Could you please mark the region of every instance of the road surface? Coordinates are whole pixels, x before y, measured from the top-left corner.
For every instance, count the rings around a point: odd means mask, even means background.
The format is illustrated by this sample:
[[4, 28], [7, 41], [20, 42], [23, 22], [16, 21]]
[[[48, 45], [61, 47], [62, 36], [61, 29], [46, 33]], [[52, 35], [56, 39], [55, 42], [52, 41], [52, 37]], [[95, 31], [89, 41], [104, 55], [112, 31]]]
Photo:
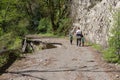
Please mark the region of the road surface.
[[109, 66], [105, 67], [107, 63], [103, 62], [103, 61], [101, 58], [100, 53], [98, 53], [89, 46], [80, 47], [76, 46], [75, 40], [72, 46], [70, 44], [68, 39], [58, 39], [54, 38], [50, 41], [62, 43], [62, 46], [58, 46], [57, 48], [41, 50], [42, 51], [37, 51], [32, 54], [25, 55], [25, 58], [20, 59], [22, 60], [17, 60], [7, 71], [7, 72], [0, 76], [0, 80], [120, 80], [119, 75], [114, 74], [115, 71], [110, 68]]

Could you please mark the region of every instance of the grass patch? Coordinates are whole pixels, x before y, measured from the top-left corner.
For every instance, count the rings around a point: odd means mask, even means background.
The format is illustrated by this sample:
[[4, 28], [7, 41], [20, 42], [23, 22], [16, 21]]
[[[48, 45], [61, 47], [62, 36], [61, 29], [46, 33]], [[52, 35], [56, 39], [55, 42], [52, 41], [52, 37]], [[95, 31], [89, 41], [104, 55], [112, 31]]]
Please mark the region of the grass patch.
[[97, 51], [102, 52], [103, 50], [102, 46], [98, 44], [91, 44], [93, 48], [95, 48]]
[[102, 46], [98, 44], [90, 43], [92, 42], [86, 42], [86, 45], [90, 46], [100, 52], [104, 51], [103, 50]]
[[43, 34], [37, 34], [42, 37], [42, 36], [45, 37], [53, 37], [60, 38], [64, 38], [66, 36], [59, 35], [55, 35], [51, 33], [47, 33]]
[[119, 63], [120, 65], [120, 60], [118, 54], [115, 54], [115, 49], [113, 48], [108, 48], [106, 49], [102, 48], [102, 46], [98, 44], [87, 43], [87, 44], [93, 46], [91, 47], [95, 49], [102, 54], [102, 56], [106, 62], [107, 61], [109, 63]]
[[115, 49], [111, 48], [109, 48], [103, 51], [103, 57], [107, 62], [114, 63], [120, 63], [120, 60], [117, 54], [115, 54]]
[[37, 34], [40, 36], [52, 37], [55, 37], [55, 35], [50, 33], [46, 33], [44, 34]]

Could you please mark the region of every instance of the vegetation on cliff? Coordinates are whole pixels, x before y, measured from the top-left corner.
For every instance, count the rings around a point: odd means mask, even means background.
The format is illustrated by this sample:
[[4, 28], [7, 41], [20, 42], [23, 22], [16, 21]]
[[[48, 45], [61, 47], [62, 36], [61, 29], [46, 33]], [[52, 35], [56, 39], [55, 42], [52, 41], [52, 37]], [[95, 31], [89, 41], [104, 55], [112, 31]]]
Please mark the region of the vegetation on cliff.
[[106, 54], [106, 59], [110, 62], [116, 62], [120, 63], [120, 10], [116, 11], [113, 15], [113, 25], [111, 26], [113, 26], [111, 30], [111, 34], [109, 38], [109, 42], [108, 40], [109, 43], [109, 46], [107, 50], [105, 56]]

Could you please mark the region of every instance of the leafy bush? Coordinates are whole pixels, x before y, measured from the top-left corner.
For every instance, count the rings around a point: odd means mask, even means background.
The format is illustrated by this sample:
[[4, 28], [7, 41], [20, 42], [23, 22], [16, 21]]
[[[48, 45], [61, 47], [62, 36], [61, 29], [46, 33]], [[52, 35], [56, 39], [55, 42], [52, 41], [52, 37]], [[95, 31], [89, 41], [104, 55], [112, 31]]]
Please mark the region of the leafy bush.
[[49, 32], [47, 33], [51, 32], [52, 27], [51, 29], [51, 23], [49, 19], [48, 18], [44, 18], [40, 20], [39, 23], [38, 28], [37, 26], [38, 31], [36, 32], [40, 33], [44, 33]]
[[64, 18], [66, 19], [61, 19], [60, 23], [59, 24], [59, 28], [57, 30], [57, 34], [60, 35], [66, 35], [68, 32], [71, 26], [71, 20], [68, 18]]
[[1, 36], [0, 37], [0, 44], [1, 42], [0, 48], [0, 50], [3, 46], [8, 47], [8, 43], [10, 43], [11, 33], [7, 33]]
[[10, 49], [14, 49], [22, 47], [21, 46], [21, 39], [17, 37], [16, 37], [11, 45], [9, 45]]
[[102, 52], [103, 49], [101, 45], [97, 44], [92, 44], [91, 42], [92, 47], [101, 52]]
[[113, 16], [113, 20], [114, 20], [113, 24], [113, 28], [111, 30], [112, 35], [110, 36], [109, 41], [109, 46], [110, 48], [114, 48], [115, 49], [115, 53], [116, 53], [120, 52], [120, 11], [119, 11], [115, 12], [115, 14]]
[[118, 59], [118, 55], [113, 53], [115, 52], [115, 49], [114, 48], [109, 48], [103, 51], [103, 56], [106, 61], [112, 63], [117, 63], [119, 58]]
[[120, 62], [120, 11], [116, 11], [113, 16], [113, 21], [114, 21], [112, 26], [113, 26], [111, 29], [111, 34], [109, 38], [109, 42], [108, 40], [109, 43], [109, 46], [107, 50], [105, 51], [104, 56], [108, 61], [113, 62]]
[[18, 36], [17, 38], [16, 35], [12, 32], [8, 33], [7, 33], [0, 37], [0, 41], [1, 45], [0, 44], [0, 49], [3, 47], [7, 47], [9, 49], [13, 49], [17, 48], [21, 46], [21, 40]]
[[4, 65], [7, 61], [8, 57], [8, 54], [0, 56], [0, 67]]

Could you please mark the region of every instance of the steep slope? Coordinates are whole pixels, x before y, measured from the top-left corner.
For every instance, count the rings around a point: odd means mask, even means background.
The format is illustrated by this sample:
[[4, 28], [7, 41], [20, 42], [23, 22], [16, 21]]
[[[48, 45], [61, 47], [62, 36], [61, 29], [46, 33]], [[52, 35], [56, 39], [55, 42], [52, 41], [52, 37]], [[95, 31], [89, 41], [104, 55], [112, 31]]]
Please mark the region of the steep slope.
[[100, 44], [104, 46], [108, 45], [107, 44], [108, 37], [109, 35], [109, 31], [111, 27], [112, 23], [112, 15], [115, 10], [120, 9], [120, 0], [72, 0], [72, 5], [71, 10], [72, 8], [71, 14], [71, 18], [72, 16], [74, 23], [73, 21], [73, 26], [76, 27], [81, 27], [82, 31], [85, 33], [86, 37], [86, 39], [94, 43]]

